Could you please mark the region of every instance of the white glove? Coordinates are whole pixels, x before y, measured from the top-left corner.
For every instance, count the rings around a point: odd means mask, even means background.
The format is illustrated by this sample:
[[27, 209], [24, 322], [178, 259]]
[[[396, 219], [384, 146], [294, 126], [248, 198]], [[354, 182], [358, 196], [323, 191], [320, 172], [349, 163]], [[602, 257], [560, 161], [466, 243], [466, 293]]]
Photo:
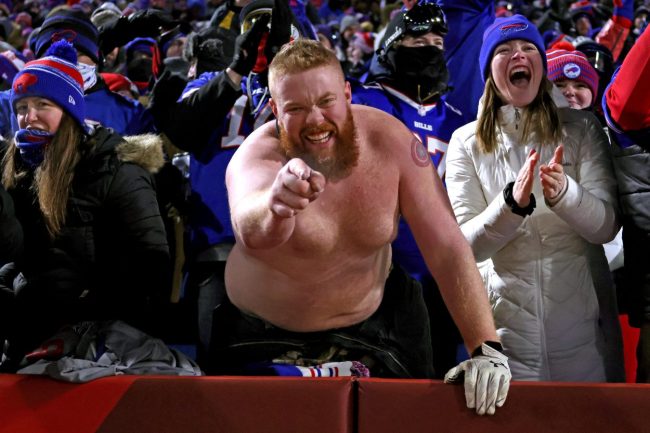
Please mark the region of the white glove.
[[444, 383], [459, 383], [464, 378], [464, 384], [467, 408], [475, 408], [479, 415], [487, 414], [491, 415], [495, 413], [495, 407], [501, 407], [505, 402], [512, 376], [508, 364], [508, 358], [502, 353], [484, 343], [481, 345], [479, 353], [448, 371], [444, 379]]

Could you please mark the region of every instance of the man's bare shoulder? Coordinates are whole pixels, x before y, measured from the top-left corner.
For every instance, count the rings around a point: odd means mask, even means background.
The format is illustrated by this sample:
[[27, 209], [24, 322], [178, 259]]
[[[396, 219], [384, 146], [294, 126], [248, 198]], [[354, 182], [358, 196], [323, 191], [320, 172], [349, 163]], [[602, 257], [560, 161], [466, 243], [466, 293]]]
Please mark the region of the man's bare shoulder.
[[397, 125], [403, 125], [398, 119], [382, 110], [369, 106], [357, 104], [352, 104], [353, 115], [358, 122], [362, 121], [364, 125], [373, 126], [378, 126], [382, 125], [388, 128], [393, 128]]
[[236, 151], [233, 159], [240, 163], [244, 161], [271, 160], [284, 160], [284, 153], [281, 149], [280, 142], [276, 131], [275, 120], [266, 123], [252, 132], [243, 142]]
[[256, 129], [250, 134], [246, 138], [240, 146], [240, 149], [249, 150], [253, 148], [257, 151], [276, 151], [280, 149], [279, 142], [279, 138], [276, 129], [276, 121], [273, 120], [268, 122]]
[[417, 146], [418, 141], [413, 133], [397, 118], [381, 110], [372, 107], [361, 105], [353, 105], [353, 112], [359, 135], [374, 151], [381, 151], [391, 158], [397, 157], [401, 159], [403, 155], [411, 153], [405, 151]]
[[246, 173], [260, 173], [266, 169], [274, 172], [287, 162], [286, 157], [282, 151], [275, 127], [275, 121], [273, 120], [261, 126], [251, 133], [238, 148], [232, 157], [227, 167], [226, 176], [227, 184], [231, 177], [236, 173], [239, 178]]

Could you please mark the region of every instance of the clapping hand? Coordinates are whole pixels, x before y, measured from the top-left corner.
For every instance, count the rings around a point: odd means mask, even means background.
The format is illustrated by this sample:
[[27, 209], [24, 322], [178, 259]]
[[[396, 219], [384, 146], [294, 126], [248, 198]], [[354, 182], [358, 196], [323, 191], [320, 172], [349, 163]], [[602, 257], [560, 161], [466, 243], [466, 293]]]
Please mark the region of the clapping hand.
[[513, 197], [519, 207], [524, 208], [528, 206], [530, 202], [530, 197], [532, 192], [535, 167], [539, 159], [539, 155], [533, 148], [530, 152], [524, 164], [518, 174], [513, 187]]
[[566, 186], [566, 178], [562, 164], [563, 154], [563, 145], [559, 145], [556, 149], [553, 157], [548, 164], [542, 164], [540, 167], [540, 178], [543, 190], [543, 193], [546, 200], [554, 200], [563, 192]]

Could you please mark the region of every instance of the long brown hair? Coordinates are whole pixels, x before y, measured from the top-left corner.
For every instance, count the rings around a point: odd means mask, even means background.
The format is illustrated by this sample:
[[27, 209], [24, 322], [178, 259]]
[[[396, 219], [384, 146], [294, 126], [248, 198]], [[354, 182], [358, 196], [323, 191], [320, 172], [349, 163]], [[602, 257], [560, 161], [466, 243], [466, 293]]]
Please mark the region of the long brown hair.
[[[534, 132], [537, 140], [542, 144], [555, 144], [560, 142], [562, 135], [557, 107], [553, 101], [551, 94], [552, 84], [545, 76], [540, 85], [537, 95], [523, 112], [522, 123], [522, 141], [527, 143]], [[496, 150], [497, 146], [498, 112], [499, 108], [504, 105], [499, 96], [498, 90], [491, 75], [489, 75], [486, 80], [483, 98], [483, 105], [478, 117], [476, 135], [479, 148], [483, 153], [490, 153]]]
[[[48, 232], [53, 239], [60, 233], [65, 221], [67, 204], [70, 193], [75, 168], [80, 159], [81, 146], [83, 141], [83, 132], [78, 124], [64, 111], [59, 127], [51, 142], [47, 145], [43, 162], [34, 172], [34, 177], [31, 187], [38, 199], [39, 206], [44, 218]], [[4, 187], [8, 190], [16, 186], [21, 178], [25, 177], [29, 173], [16, 165], [17, 158], [21, 157], [12, 143], [7, 148], [3, 161], [2, 180]]]

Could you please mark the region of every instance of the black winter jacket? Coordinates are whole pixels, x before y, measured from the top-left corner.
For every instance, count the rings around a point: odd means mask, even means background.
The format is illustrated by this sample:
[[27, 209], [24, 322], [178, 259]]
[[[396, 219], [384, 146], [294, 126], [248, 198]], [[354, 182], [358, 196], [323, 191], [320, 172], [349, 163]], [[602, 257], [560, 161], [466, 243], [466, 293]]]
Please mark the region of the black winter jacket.
[[155, 299], [168, 296], [170, 267], [167, 241], [157, 201], [152, 174], [163, 165], [162, 141], [156, 136], [148, 135], [123, 138], [109, 129], [98, 127], [89, 139], [95, 143], [83, 156], [76, 168], [64, 226], [59, 236], [52, 241], [47, 233], [41, 212], [30, 187], [32, 180], [24, 177], [15, 189], [8, 190], [14, 200], [16, 215], [24, 230], [24, 255], [15, 262], [23, 277], [14, 282], [15, 304], [11, 312], [10, 329], [5, 330], [10, 343], [10, 354], [14, 362], [51, 335], [62, 325], [84, 320], [122, 319], [148, 332], [148, 314]]

